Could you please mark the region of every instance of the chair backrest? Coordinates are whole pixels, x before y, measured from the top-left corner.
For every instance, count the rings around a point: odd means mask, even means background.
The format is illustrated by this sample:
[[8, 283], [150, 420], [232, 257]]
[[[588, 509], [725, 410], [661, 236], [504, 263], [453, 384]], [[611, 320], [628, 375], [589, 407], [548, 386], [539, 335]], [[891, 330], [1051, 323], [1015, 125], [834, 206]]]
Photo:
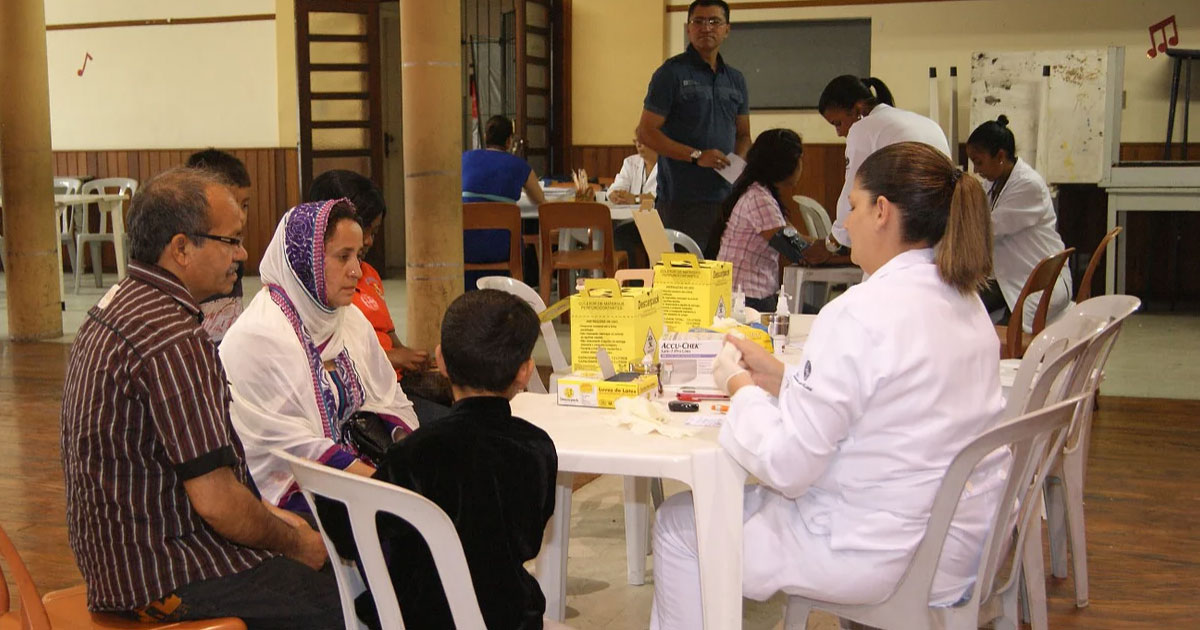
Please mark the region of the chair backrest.
[[[428, 545], [442, 584], [455, 626], [464, 630], [486, 630], [462, 547], [454, 524], [439, 506], [418, 494], [394, 485], [352, 474], [276, 450], [271, 454], [286, 460], [313, 513], [318, 514], [313, 497], [320, 496], [342, 503], [347, 511], [353, 536], [382, 627], [404, 629], [400, 608], [382, 551], [376, 519], [381, 512], [399, 517], [414, 527]], [[332, 562], [335, 569], [347, 628], [363, 627], [355, 612], [354, 598], [362, 592], [357, 568], [352, 563]], [[325, 525], [319, 522], [323, 539], [332, 560], [338, 557], [335, 547], [325, 530]]]
[[[17, 588], [20, 605], [21, 626], [22, 630], [51, 630], [49, 619], [33, 580], [14, 545], [0, 526], [0, 556], [7, 565]], [[2, 570], [0, 570], [0, 617], [11, 610], [11, 599]]]
[[507, 268], [512, 278], [521, 278], [523, 273], [522, 260], [523, 248], [520, 209], [517, 204], [502, 202], [463, 203], [463, 230], [495, 229], [504, 230], [509, 233], [509, 260], [491, 263], [464, 263], [464, 270], [495, 270]]
[[1127, 295], [1105, 295], [1092, 298], [1085, 301], [1081, 300], [1073, 308], [1081, 313], [1100, 319], [1121, 321], [1137, 310], [1141, 304], [1140, 298]]
[[677, 246], [682, 246], [688, 253], [692, 253], [700, 260], [704, 259], [703, 253], [699, 245], [689, 235], [677, 230], [665, 228], [665, 232], [668, 240], [673, 249]]
[[138, 188], [138, 181], [131, 178], [113, 177], [107, 178], [93, 179], [83, 184], [81, 188], [81, 194], [105, 194], [110, 192], [125, 195], [131, 197], [135, 194]]
[[1099, 263], [1105, 257], [1108, 245], [1123, 231], [1123, 227], [1117, 226], [1107, 233], [1102, 239], [1090, 260], [1081, 281], [1078, 293], [1076, 295], [1076, 302], [1082, 302], [1088, 300], [1091, 296], [1091, 285], [1093, 276]]
[[821, 204], [811, 197], [796, 194], [792, 199], [797, 203], [809, 235], [815, 239], [823, 239], [828, 236], [832, 229], [832, 224], [828, 214]]
[[1042, 260], [1035, 266], [1012, 307], [1012, 311], [1006, 332], [1006, 345], [1008, 349], [1008, 356], [1020, 358], [1024, 350], [1022, 341], [1023, 329], [1023, 310], [1025, 301], [1030, 295], [1041, 292], [1042, 296], [1036, 310], [1031, 332], [1036, 335], [1044, 328], [1054, 286], [1060, 275], [1064, 264], [1069, 256], [1074, 252], [1074, 248], [1068, 248]]
[[[80, 192], [82, 184], [81, 180], [77, 178], [61, 177], [54, 177], [53, 182], [54, 194], [58, 195], [77, 194]], [[75, 213], [82, 211], [82, 204], [76, 204], [63, 209], [58, 218], [60, 235], [69, 236], [73, 230]]]
[[555, 230], [570, 229], [592, 229], [593, 238], [601, 234], [603, 242], [603, 264], [605, 269], [615, 270], [613, 242], [613, 229], [610, 209], [605, 204], [596, 202], [547, 202], [538, 206], [540, 241], [543, 262], [545, 266], [552, 258], [552, 249], [551, 232]]
[[54, 177], [53, 182], [54, 194], [78, 194], [81, 189], [82, 184], [80, 179], [65, 177]]
[[[981, 460], [998, 449], [1009, 447], [1012, 457], [1011, 467], [991, 521], [992, 526], [982, 550], [975, 586], [963, 606], [978, 610], [981, 603], [1014, 587], [1020, 571], [1022, 548], [1025, 534], [1037, 507], [1043, 482], [1062, 446], [1068, 426], [1083, 400], [1084, 396], [1076, 396], [1067, 400], [1009, 421], [988, 431], [968, 444], [952, 461], [935, 496], [926, 530], [909, 566], [889, 600], [922, 607], [927, 605], [946, 536], [965, 485]], [[1018, 534], [1015, 541], [1011, 537], [1014, 508], [1017, 512]], [[1008, 566], [1010, 574], [996, 587], [999, 569]]]
[[[546, 310], [546, 306], [539, 294], [526, 284], [516, 279], [499, 276], [490, 276], [477, 279], [476, 285], [480, 289], [495, 289], [510, 293], [520, 298], [530, 305], [539, 315]], [[540, 328], [551, 362], [553, 371], [558, 374], [565, 374], [570, 372], [570, 367], [566, 359], [551, 320], [543, 320]]]
[[[123, 195], [131, 199], [138, 189], [138, 181], [130, 178], [114, 177], [108, 178], [93, 179], [83, 184], [80, 190], [81, 194], [104, 194], [111, 193]], [[104, 233], [109, 232], [108, 224], [109, 218], [108, 213], [101, 212], [96, 233]], [[79, 217], [81, 222], [80, 229], [85, 232], [89, 232], [87, 224], [87, 212], [81, 212]]]
[[1048, 401], [1057, 402], [1059, 397], [1051, 398], [1051, 387], [1057, 382], [1059, 395], [1064, 394], [1067, 380], [1074, 372], [1071, 362], [1076, 361], [1087, 349], [1094, 336], [1104, 329], [1106, 322], [1102, 319], [1089, 316], [1071, 309], [1059, 319], [1042, 331], [1032, 342], [1022, 358], [1012, 386], [1008, 394], [1005, 418], [1013, 418], [1044, 406]]

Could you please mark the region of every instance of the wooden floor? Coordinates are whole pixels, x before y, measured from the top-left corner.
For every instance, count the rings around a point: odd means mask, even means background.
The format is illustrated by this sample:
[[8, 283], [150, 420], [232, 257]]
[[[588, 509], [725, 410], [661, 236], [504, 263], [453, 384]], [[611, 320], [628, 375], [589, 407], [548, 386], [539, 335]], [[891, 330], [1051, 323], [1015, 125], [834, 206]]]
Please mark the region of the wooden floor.
[[[1128, 628], [1200, 628], [1200, 401], [1124, 398], [1102, 398], [1095, 425], [1086, 498], [1091, 573], [1091, 605], [1083, 610], [1074, 608], [1072, 580], [1048, 579], [1051, 628], [1123, 629]], [[0, 341], [0, 523], [13, 539], [42, 592], [69, 586], [81, 581], [67, 543], [61, 466], [59, 460], [59, 413], [64, 369], [69, 346], [58, 344], [16, 344]]]

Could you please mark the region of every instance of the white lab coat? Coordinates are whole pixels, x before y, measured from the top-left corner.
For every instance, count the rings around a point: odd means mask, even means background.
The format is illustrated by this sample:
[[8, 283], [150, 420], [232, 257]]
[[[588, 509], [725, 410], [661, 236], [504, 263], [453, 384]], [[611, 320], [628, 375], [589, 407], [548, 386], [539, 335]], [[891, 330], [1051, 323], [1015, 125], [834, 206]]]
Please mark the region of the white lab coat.
[[648, 177], [645, 173], [645, 164], [640, 155], [634, 154], [624, 159], [621, 170], [616, 176], [613, 183], [609, 186], [609, 190], [624, 190], [636, 195], [647, 193], [657, 196], [657, 164], [651, 167]]
[[[1043, 259], [1066, 248], [1056, 228], [1057, 220], [1049, 190], [1043, 178], [1027, 163], [1019, 158], [992, 207], [992, 218], [994, 245], [994, 273], [1005, 300], [1011, 310], [1032, 270]], [[1071, 273], [1065, 264], [1053, 291], [1047, 317], [1047, 323], [1058, 318], [1071, 303]], [[1041, 298], [1039, 293], [1028, 297], [1024, 303], [1022, 324], [1025, 332], [1032, 332], [1033, 318]], [[994, 182], [988, 186], [989, 195]]]
[[[800, 365], [787, 367], [778, 400], [754, 385], [737, 391], [719, 437], [721, 445], [763, 485], [749, 492], [745, 503], [744, 594], [763, 600], [778, 590], [843, 603], [874, 603], [886, 598], [901, 577], [924, 533], [933, 500], [947, 467], [964, 446], [999, 421], [1003, 407], [998, 376], [998, 339], [978, 297], [963, 295], [941, 281], [934, 264], [932, 248], [902, 253], [825, 307], [814, 322]], [[1006, 448], [985, 457], [965, 489], [945, 546], [932, 592], [932, 603], [955, 603], [971, 583], [1011, 459]]]
[[837, 213], [832, 232], [841, 244], [850, 245], [850, 238], [844, 224], [850, 213], [849, 194], [853, 186], [854, 178], [864, 160], [874, 152], [884, 147], [901, 142], [912, 141], [924, 143], [934, 147], [947, 156], [951, 156], [949, 145], [945, 135], [938, 123], [922, 115], [881, 104], [874, 107], [868, 115], [851, 126], [846, 141], [845, 159], [847, 164], [843, 189], [837, 201]]

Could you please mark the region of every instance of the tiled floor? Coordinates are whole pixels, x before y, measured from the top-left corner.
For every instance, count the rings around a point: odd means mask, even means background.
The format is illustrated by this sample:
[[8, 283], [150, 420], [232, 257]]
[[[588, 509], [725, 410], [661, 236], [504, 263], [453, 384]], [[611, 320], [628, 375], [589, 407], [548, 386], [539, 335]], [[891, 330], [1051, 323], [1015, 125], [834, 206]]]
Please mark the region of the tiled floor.
[[[577, 490], [574, 500], [568, 588], [568, 623], [581, 630], [620, 630], [645, 627], [653, 592], [651, 572], [645, 586], [631, 586], [626, 583], [623, 522], [620, 478], [602, 477]], [[1139, 314], [1129, 320], [1108, 366], [1103, 391], [1106, 395], [1171, 398], [1197, 398], [1194, 384], [1200, 381], [1200, 367], [1194, 359], [1200, 356], [1200, 317], [1187, 315]], [[69, 344], [86, 311], [106, 290], [86, 283], [80, 294], [68, 294], [64, 320], [65, 336], [60, 340]], [[746, 601], [745, 628], [757, 630], [778, 627], [782, 600], [778, 597], [766, 603]], [[389, 306], [400, 331], [404, 331], [405, 289], [403, 280], [385, 280]], [[811, 618], [809, 628], [836, 628], [829, 616], [819, 614]], [[246, 278], [245, 291], [248, 301], [259, 288], [258, 278]], [[7, 311], [0, 308], [0, 336], [7, 335]], [[539, 364], [549, 364], [541, 343], [534, 354]], [[558, 331], [565, 350], [569, 352], [569, 337], [565, 329]], [[678, 491], [682, 486], [668, 482], [668, 492]], [[6, 307], [0, 290], [0, 307]]]

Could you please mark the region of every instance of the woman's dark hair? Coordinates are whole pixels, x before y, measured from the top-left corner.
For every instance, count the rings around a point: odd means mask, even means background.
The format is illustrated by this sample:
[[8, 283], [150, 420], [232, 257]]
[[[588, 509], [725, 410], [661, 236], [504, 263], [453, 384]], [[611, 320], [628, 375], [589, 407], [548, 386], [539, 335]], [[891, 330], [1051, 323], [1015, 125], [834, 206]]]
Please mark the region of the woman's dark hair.
[[1001, 115], [994, 121], [987, 121], [978, 126], [970, 135], [967, 141], [967, 145], [976, 147], [985, 151], [991, 156], [995, 157], [1003, 149], [1010, 160], [1016, 158], [1014, 133], [1008, 128], [1009, 120], [1005, 115]]
[[488, 119], [485, 125], [485, 144], [488, 146], [505, 146], [514, 132], [512, 123], [507, 117], [496, 115]]
[[361, 224], [362, 222], [356, 211], [354, 206], [343, 201], [334, 205], [330, 212], [323, 237], [326, 243], [332, 238], [336, 230], [337, 224], [344, 220], [351, 220]]
[[915, 142], [905, 142], [887, 146], [870, 155], [859, 168], [856, 179], [858, 187], [872, 195], [873, 201], [882, 196], [899, 208], [903, 241], [907, 243], [926, 243], [936, 247], [936, 264], [942, 280], [964, 294], [975, 292], [984, 285], [992, 269], [991, 219], [983, 189], [973, 176], [965, 176], [941, 152], [926, 144]]
[[778, 204], [782, 214], [785, 207], [780, 198], [777, 183], [789, 177], [795, 171], [801, 160], [803, 152], [801, 137], [793, 130], [782, 128], [773, 128], [760, 133], [747, 153], [745, 168], [734, 184], [730, 194], [723, 203], [720, 223], [712, 233], [709, 250], [718, 251], [722, 236], [737, 202], [752, 184], [758, 183], [767, 188]]
[[386, 206], [381, 193], [372, 181], [359, 173], [347, 170], [330, 170], [319, 175], [311, 184], [306, 201], [322, 201], [347, 197], [354, 206], [358, 219], [365, 230], [378, 217], [386, 215]]
[[853, 75], [841, 75], [832, 80], [824, 89], [819, 99], [818, 106], [819, 112], [823, 114], [829, 107], [850, 110], [859, 102], [864, 102], [872, 107], [881, 103], [894, 106], [894, 99], [886, 84], [879, 79], [870, 77], [860, 79]]
[[540, 332], [538, 316], [526, 302], [512, 294], [492, 289], [483, 289], [468, 292], [455, 299], [446, 310], [442, 323], [440, 337], [442, 357], [450, 382], [456, 386], [491, 392], [505, 392], [512, 386], [522, 365], [529, 359]]

